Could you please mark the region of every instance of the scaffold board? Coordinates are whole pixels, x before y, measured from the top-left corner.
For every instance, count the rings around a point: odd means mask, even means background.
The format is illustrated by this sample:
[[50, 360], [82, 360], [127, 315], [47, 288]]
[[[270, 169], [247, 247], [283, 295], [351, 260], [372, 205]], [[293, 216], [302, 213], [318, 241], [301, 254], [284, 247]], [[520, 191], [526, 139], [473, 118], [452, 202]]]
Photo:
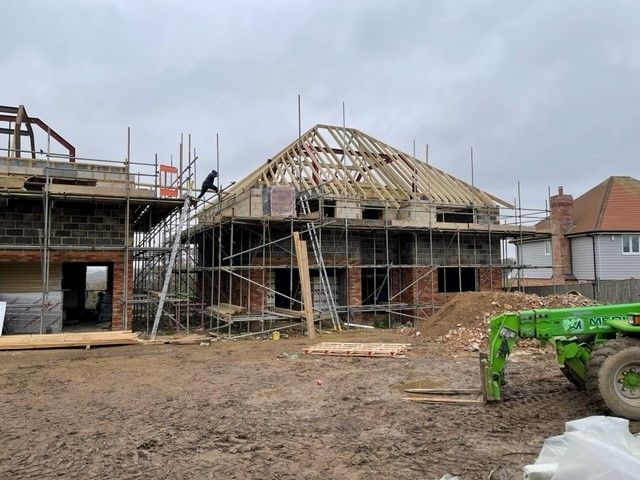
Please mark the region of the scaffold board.
[[128, 331], [115, 331], [99, 332], [94, 332], [60, 333], [54, 334], [27, 334], [3, 335], [0, 339], [0, 350], [13, 350], [36, 349], [59, 348], [100, 346], [113, 345], [126, 345], [138, 343], [138, 334]]
[[303, 349], [304, 354], [335, 356], [381, 357], [404, 357], [404, 353], [410, 349], [410, 344], [365, 343], [348, 343], [322, 342], [322, 343]]

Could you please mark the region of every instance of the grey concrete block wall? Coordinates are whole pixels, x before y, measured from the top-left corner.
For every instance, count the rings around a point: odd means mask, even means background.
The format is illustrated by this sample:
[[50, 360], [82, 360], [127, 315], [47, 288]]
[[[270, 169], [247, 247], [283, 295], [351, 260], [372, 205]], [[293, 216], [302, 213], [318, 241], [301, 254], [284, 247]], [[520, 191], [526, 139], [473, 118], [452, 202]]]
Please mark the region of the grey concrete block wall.
[[[50, 241], [52, 246], [120, 246], [124, 244], [125, 232], [125, 206], [117, 204], [64, 202], [56, 201], [53, 205], [51, 220], [51, 236]], [[0, 245], [20, 245], [39, 246], [42, 241], [42, 232], [44, 228], [44, 214], [41, 202], [10, 199], [6, 207], [0, 210]]]
[[[427, 265], [431, 264], [431, 256], [433, 256], [433, 264], [440, 265], [458, 265], [458, 242], [457, 233], [434, 233], [431, 237], [425, 232], [420, 232], [417, 236], [417, 243], [410, 238], [402, 244], [401, 253], [403, 264], [410, 264]], [[492, 238], [490, 252], [488, 236], [480, 234], [460, 233], [460, 264], [465, 265], [495, 265], [500, 263], [500, 242], [498, 237]], [[432, 247], [430, 241], [432, 239]]]

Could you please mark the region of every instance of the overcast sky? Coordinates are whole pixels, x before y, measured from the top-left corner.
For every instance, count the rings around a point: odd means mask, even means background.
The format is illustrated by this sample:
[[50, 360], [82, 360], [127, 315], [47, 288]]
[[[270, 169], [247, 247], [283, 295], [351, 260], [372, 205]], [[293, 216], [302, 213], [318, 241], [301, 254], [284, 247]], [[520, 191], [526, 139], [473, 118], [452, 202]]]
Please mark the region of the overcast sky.
[[297, 137], [297, 95], [301, 93], [303, 131], [318, 123], [342, 124], [342, 101], [346, 102], [347, 126], [357, 128], [411, 154], [415, 138], [419, 157], [424, 157], [424, 145], [429, 143], [432, 164], [463, 179], [470, 180], [469, 147], [474, 147], [476, 185], [508, 201], [514, 201], [517, 179], [522, 182], [523, 206], [543, 207], [548, 186], [562, 185], [576, 196], [613, 174], [640, 177], [640, 1], [396, 1], [386, 0], [264, 1], [2, 0], [4, 48], [0, 49], [0, 105], [25, 105], [29, 114], [40, 117], [76, 145], [78, 155], [122, 159], [125, 153], [127, 125], [132, 127], [132, 160], [151, 160], [156, 152], [163, 161], [176, 154], [180, 133], [191, 133], [199, 156], [200, 175], [215, 165], [215, 132], [220, 132], [222, 184], [239, 178]]

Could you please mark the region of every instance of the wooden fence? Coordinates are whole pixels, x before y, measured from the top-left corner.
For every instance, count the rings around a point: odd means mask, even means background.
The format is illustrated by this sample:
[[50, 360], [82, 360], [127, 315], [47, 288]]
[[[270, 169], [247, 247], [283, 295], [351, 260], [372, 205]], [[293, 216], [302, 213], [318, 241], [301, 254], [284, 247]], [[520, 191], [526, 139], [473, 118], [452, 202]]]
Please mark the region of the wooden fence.
[[640, 302], [640, 279], [631, 279], [622, 280], [607, 280], [596, 282], [587, 283], [540, 286], [532, 286], [524, 287], [524, 292], [545, 296], [553, 294], [560, 294], [575, 291], [585, 296], [596, 300], [603, 303], [636, 303]]

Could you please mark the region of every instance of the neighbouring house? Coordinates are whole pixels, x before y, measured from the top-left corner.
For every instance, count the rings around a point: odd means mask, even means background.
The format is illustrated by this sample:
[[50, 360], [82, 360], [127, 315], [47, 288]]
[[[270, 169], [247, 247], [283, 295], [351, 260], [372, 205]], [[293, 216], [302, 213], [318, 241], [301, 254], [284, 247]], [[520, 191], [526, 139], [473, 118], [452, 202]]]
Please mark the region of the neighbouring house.
[[550, 216], [537, 225], [538, 230], [548, 230], [552, 233], [545, 238], [534, 237], [513, 240], [516, 246], [519, 263], [524, 266], [521, 274], [523, 284], [543, 284], [640, 278], [640, 180], [627, 176], [612, 176], [574, 200], [571, 195], [565, 194], [562, 187], [558, 187], [558, 194], [550, 197]]

